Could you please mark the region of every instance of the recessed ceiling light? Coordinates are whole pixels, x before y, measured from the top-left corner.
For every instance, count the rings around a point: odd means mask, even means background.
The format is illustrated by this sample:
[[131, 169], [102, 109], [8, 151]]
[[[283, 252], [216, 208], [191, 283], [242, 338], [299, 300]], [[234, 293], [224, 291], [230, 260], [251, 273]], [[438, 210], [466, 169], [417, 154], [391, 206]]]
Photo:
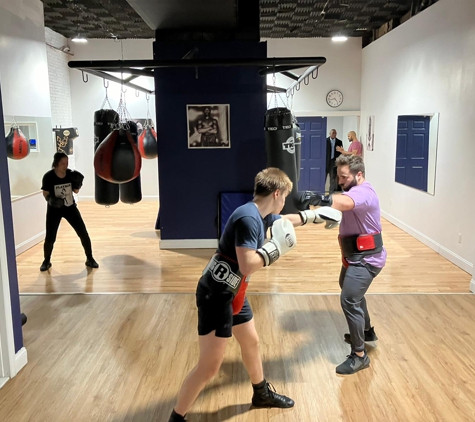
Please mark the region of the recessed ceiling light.
[[73, 38], [72, 39], [71, 41], [78, 43], [87, 43], [88, 41], [87, 39], [79, 34]]
[[344, 36], [334, 36], [333, 38], [332, 36], [332, 41], [337, 42], [343, 42], [347, 41], [348, 38]]

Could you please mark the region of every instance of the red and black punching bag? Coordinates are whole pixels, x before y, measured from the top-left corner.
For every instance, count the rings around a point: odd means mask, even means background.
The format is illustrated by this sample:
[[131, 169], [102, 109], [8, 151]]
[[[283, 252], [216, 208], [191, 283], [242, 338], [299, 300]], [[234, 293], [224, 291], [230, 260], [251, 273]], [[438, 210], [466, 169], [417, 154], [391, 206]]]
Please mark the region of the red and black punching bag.
[[[110, 133], [115, 128], [119, 121], [119, 116], [116, 111], [109, 109], [102, 109], [94, 112], [94, 135], [95, 139], [94, 144], [94, 151], [96, 151], [99, 146]], [[119, 202], [119, 185], [107, 181], [100, 177], [95, 172], [95, 201], [100, 205], [110, 206]]]
[[94, 167], [98, 176], [112, 183], [118, 184], [128, 182], [138, 177], [141, 167], [141, 158], [140, 153], [133, 140], [132, 136], [128, 130], [122, 128], [113, 130], [99, 146], [95, 152], [94, 161]]
[[12, 126], [9, 133], [6, 138], [7, 152], [7, 156], [12, 159], [19, 160], [24, 158], [29, 155], [30, 151], [29, 142], [24, 135], [21, 130], [17, 127]]
[[[120, 200], [125, 203], [130, 204], [138, 203], [142, 200], [141, 181], [140, 173], [136, 178], [128, 182], [120, 184]], [[129, 125], [129, 131], [136, 145], [138, 140], [138, 135], [137, 124], [134, 122], [130, 121], [126, 123]]]
[[153, 127], [148, 126], [144, 128], [144, 129], [138, 138], [138, 146], [140, 153], [143, 158], [149, 159], [153, 159], [158, 156], [157, 145], [157, 135]]
[[293, 184], [292, 190], [288, 195], [282, 213], [283, 214], [297, 213], [300, 209], [300, 195], [298, 191], [298, 179], [300, 163], [296, 164], [300, 157], [301, 137], [295, 138], [301, 132], [296, 130], [296, 121], [290, 109], [284, 108], [274, 108], [267, 111], [265, 117], [265, 137], [267, 156], [267, 167], [275, 167], [285, 172]]

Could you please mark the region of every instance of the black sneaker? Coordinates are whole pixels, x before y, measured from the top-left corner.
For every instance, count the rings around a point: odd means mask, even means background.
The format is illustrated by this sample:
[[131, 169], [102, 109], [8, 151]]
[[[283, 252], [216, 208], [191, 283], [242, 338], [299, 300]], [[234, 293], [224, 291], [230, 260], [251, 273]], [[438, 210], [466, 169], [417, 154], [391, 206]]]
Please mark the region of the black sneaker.
[[353, 374], [363, 369], [368, 368], [370, 364], [370, 360], [366, 352], [363, 357], [360, 357], [353, 352], [347, 356], [347, 360], [343, 362], [343, 363], [336, 367], [336, 374], [347, 375]]
[[267, 382], [263, 387], [258, 389], [254, 389], [254, 393], [252, 399], [252, 406], [260, 408], [292, 408], [294, 405], [294, 401], [288, 397], [276, 393], [276, 391], [273, 385]]
[[89, 258], [85, 263], [85, 265], [91, 268], [98, 268], [99, 266], [97, 262], [92, 258]]
[[186, 422], [186, 421], [185, 417], [178, 414], [173, 410], [171, 415], [168, 421], [169, 422]]
[[[366, 331], [364, 331], [365, 340], [363, 341], [368, 342], [373, 342], [378, 340], [378, 338], [375, 333], [374, 328], [375, 327], [371, 327], [370, 330]], [[345, 333], [344, 336], [344, 341], [349, 344], [351, 345], [351, 338], [349, 333]]]
[[52, 265], [50, 261], [45, 259], [40, 267], [40, 271], [43, 272], [48, 270]]

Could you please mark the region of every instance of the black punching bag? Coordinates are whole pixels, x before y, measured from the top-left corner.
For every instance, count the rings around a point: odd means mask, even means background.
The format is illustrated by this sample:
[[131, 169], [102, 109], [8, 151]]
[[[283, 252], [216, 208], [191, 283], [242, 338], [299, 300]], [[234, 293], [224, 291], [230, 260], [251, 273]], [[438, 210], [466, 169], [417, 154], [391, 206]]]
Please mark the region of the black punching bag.
[[[130, 204], [139, 203], [142, 199], [141, 184], [141, 180], [140, 175], [129, 182], [124, 183], [120, 184], [120, 200], [125, 203]], [[138, 131], [136, 122], [128, 121], [129, 130], [135, 144], [137, 145], [138, 141]]]
[[[107, 109], [102, 109], [94, 112], [94, 136], [95, 134], [94, 148], [95, 152], [103, 140], [107, 137], [117, 124], [119, 121], [119, 115], [113, 110]], [[109, 182], [98, 176], [95, 171], [95, 199], [96, 203], [107, 206], [116, 204], [119, 200], [119, 185]]]
[[301, 132], [300, 127], [297, 120], [294, 115], [294, 118], [293, 125], [295, 144], [295, 149], [296, 147], [295, 155], [297, 174], [297, 182], [301, 181], [300, 180], [301, 162]]
[[286, 108], [274, 108], [267, 111], [265, 117], [265, 136], [267, 156], [267, 167], [275, 167], [285, 172], [292, 182], [293, 186], [292, 190], [288, 195], [282, 213], [283, 214], [297, 213], [300, 209], [300, 196], [298, 193], [298, 178], [300, 161], [297, 166], [297, 160], [296, 156], [300, 154], [300, 139], [295, 140], [296, 130], [294, 126], [295, 119], [291, 111]]

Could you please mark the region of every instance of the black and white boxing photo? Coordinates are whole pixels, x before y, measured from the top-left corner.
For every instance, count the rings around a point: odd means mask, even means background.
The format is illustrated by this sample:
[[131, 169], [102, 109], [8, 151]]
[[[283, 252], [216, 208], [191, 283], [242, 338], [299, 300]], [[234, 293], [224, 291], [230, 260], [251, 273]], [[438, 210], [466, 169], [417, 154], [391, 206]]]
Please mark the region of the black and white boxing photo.
[[230, 106], [226, 104], [205, 104], [201, 105], [187, 105], [188, 133], [188, 148], [230, 148], [230, 129], [229, 120]]

